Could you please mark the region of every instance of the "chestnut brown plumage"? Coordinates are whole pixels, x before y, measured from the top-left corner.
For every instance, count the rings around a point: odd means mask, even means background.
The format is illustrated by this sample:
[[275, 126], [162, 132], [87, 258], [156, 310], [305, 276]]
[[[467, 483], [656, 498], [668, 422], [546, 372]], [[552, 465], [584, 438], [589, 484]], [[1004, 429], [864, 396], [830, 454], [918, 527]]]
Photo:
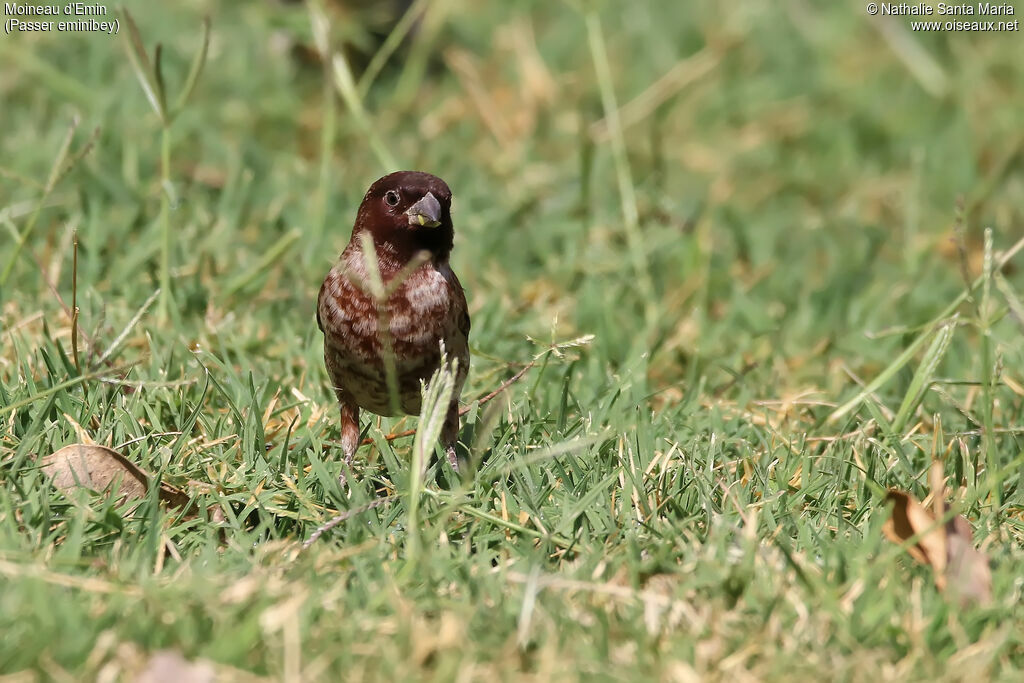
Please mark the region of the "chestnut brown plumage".
[[[470, 323], [464, 291], [449, 264], [454, 235], [451, 217], [451, 191], [443, 180], [427, 173], [402, 170], [383, 177], [372, 184], [361, 202], [349, 243], [320, 286], [316, 320], [324, 335], [324, 360], [340, 407], [342, 449], [349, 464], [359, 445], [359, 409], [382, 415], [418, 414], [421, 406], [421, 380], [428, 380], [440, 365], [442, 344], [449, 359], [458, 359], [455, 387], [440, 437], [453, 467], [457, 466], [454, 447], [459, 427], [458, 400], [469, 369], [468, 338]], [[390, 292], [382, 306], [374, 299], [363, 247], [363, 234], [371, 236], [382, 282]], [[389, 352], [398, 393], [393, 402], [387, 381]]]

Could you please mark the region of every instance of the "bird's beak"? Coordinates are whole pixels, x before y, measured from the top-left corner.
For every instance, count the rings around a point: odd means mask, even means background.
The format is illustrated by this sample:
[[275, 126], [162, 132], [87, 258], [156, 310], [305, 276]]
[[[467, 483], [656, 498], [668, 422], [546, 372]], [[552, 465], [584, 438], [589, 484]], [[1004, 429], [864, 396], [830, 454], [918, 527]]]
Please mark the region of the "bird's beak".
[[432, 193], [428, 192], [425, 196], [418, 201], [405, 212], [408, 218], [408, 225], [430, 227], [436, 227], [440, 225], [441, 211], [441, 206], [439, 202]]

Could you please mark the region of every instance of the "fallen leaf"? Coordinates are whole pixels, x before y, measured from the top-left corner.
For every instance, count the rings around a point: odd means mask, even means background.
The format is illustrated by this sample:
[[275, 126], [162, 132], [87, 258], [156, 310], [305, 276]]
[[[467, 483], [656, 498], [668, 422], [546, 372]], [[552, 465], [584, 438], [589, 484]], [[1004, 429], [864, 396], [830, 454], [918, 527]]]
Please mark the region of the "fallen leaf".
[[945, 569], [946, 547], [945, 533], [941, 525], [937, 523], [935, 517], [908, 493], [890, 488], [886, 500], [893, 502], [892, 514], [883, 527], [883, 533], [892, 541], [898, 544], [905, 543], [916, 536], [916, 544], [906, 546], [908, 551], [919, 563], [931, 565], [939, 575]]
[[[891, 488], [886, 499], [893, 502], [892, 514], [883, 527], [883, 533], [893, 542], [903, 544], [915, 538], [915, 544], [906, 546], [908, 551], [918, 562], [932, 566], [937, 587], [956, 599], [961, 604], [984, 604], [991, 601], [991, 576], [987, 556], [974, 548], [970, 524], [963, 516], [954, 516], [943, 525], [935, 515], [908, 493]], [[944, 503], [940, 500], [933, 503], [933, 510], [944, 510]], [[944, 491], [933, 492], [934, 497], [941, 499]]]
[[[42, 469], [56, 487], [65, 492], [81, 488], [104, 492], [116, 486], [122, 500], [145, 498], [149, 485], [149, 476], [137, 466], [115, 450], [95, 444], [73, 444], [62, 448], [42, 460]], [[182, 507], [188, 504], [189, 496], [171, 485], [161, 482], [159, 492], [160, 500], [175, 507]]]
[[987, 604], [992, 600], [991, 585], [991, 574], [987, 557], [973, 546], [971, 526], [962, 516], [956, 516], [945, 524], [948, 555], [945, 573], [948, 590], [962, 604]]

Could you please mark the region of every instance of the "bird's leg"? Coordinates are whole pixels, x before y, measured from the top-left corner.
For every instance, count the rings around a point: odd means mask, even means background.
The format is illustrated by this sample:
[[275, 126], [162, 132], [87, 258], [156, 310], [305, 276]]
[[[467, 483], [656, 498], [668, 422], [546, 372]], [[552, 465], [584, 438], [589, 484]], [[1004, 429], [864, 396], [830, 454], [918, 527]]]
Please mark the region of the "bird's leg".
[[453, 400], [450, 404], [441, 433], [441, 441], [445, 449], [449, 463], [455, 472], [459, 472], [458, 460], [455, 447], [459, 431], [459, 413], [457, 400]]
[[[345, 465], [350, 469], [360, 442], [359, 417], [359, 408], [350, 398], [339, 391], [338, 396], [340, 408], [341, 430], [341, 440]], [[339, 476], [339, 482], [343, 487], [346, 482], [346, 476], [343, 471]]]

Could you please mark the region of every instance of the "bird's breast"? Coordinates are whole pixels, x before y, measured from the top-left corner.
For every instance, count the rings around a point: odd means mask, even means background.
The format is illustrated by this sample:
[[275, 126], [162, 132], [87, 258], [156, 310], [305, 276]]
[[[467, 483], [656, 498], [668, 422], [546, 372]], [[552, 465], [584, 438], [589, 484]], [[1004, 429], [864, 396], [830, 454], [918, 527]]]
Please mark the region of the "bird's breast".
[[321, 326], [325, 335], [325, 352], [340, 374], [362, 381], [375, 380], [382, 377], [389, 348], [399, 376], [428, 378], [440, 363], [440, 346], [443, 341], [450, 354], [463, 356], [465, 342], [457, 324], [462, 313], [456, 309], [451, 270], [446, 264], [427, 263], [410, 273], [400, 284], [387, 283], [391, 291], [384, 306], [379, 305], [372, 296], [361, 258], [344, 257], [329, 273], [322, 286], [318, 304]]
[[[321, 285], [317, 305], [317, 322], [324, 335], [324, 360], [339, 402], [386, 415], [399, 408], [406, 413], [419, 413], [421, 384], [441, 367], [442, 352], [457, 365], [453, 401], [457, 401], [468, 372], [470, 357], [468, 341], [470, 323], [465, 293], [446, 261], [453, 246], [450, 188], [441, 179], [426, 173], [403, 171], [384, 176], [369, 187], [358, 210], [350, 242]], [[427, 263], [417, 259], [419, 253], [430, 254]]]

